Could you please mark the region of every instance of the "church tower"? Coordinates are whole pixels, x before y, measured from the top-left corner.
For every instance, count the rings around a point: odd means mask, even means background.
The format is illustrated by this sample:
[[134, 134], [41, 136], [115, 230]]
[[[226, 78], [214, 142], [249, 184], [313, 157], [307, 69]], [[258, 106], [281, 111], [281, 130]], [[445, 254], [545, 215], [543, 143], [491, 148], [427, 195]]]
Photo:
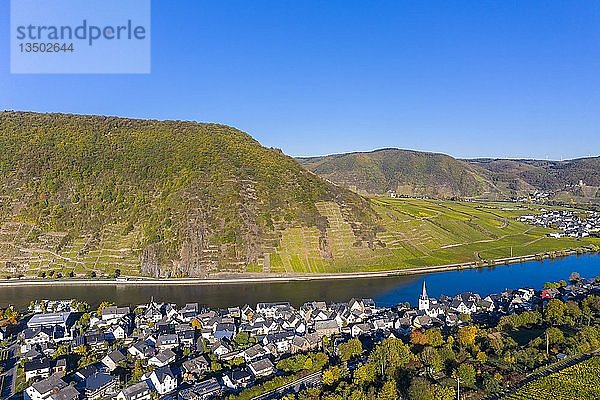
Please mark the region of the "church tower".
[[429, 302], [429, 298], [427, 294], [425, 280], [423, 283], [421, 296], [419, 298], [419, 307], [418, 305], [419, 310], [425, 310], [425, 311], [429, 310], [430, 303]]

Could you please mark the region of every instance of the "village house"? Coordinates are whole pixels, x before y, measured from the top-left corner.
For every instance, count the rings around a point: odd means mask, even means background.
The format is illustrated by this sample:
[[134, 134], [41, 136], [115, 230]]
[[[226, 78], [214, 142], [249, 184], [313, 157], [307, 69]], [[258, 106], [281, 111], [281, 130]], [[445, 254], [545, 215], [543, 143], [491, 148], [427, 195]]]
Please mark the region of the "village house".
[[274, 366], [270, 360], [265, 358], [259, 360], [253, 361], [248, 364], [249, 369], [256, 379], [266, 377], [274, 374], [275, 370]]
[[120, 390], [118, 394], [115, 396], [115, 400], [150, 400], [152, 396], [152, 391], [145, 380], [141, 382], [132, 385]]
[[198, 383], [191, 387], [183, 390], [178, 393], [178, 400], [199, 400], [218, 399], [222, 398], [222, 388], [218, 381], [214, 378], [212, 378], [199, 383]]
[[98, 371], [75, 385], [76, 388], [85, 398], [90, 400], [103, 399], [109, 396], [116, 394], [118, 387], [118, 378], [104, 372]]
[[210, 369], [210, 363], [204, 355], [192, 359], [184, 361], [182, 365], [183, 376], [184, 380], [188, 381], [192, 381], [197, 380], [207, 373]]
[[117, 349], [109, 353], [101, 359], [101, 361], [111, 373], [113, 371], [119, 366], [119, 364], [125, 361], [126, 357], [121, 350]]
[[162, 395], [169, 393], [173, 391], [177, 388], [177, 378], [170, 367], [165, 366], [154, 369], [152, 372], [143, 375], [142, 379], [146, 381], [151, 388], [159, 394]]
[[253, 379], [253, 375], [244, 368], [240, 368], [228, 372], [224, 374], [222, 378], [225, 386], [233, 390], [234, 391], [238, 391], [247, 387], [252, 383]]
[[154, 356], [148, 360], [148, 364], [157, 367], [161, 367], [166, 366], [174, 362], [176, 358], [176, 354], [170, 349], [165, 349]]

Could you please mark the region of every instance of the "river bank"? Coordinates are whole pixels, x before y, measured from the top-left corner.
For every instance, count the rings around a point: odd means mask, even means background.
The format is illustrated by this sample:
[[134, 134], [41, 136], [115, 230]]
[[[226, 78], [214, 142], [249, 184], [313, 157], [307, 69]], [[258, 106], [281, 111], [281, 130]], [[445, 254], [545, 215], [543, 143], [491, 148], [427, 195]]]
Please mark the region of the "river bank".
[[567, 279], [572, 272], [577, 272], [586, 277], [600, 276], [600, 254], [585, 254], [539, 261], [535, 260], [518, 263], [500, 263], [496, 266], [477, 268], [449, 268], [425, 271], [420, 268], [417, 274], [376, 277], [369, 275], [361, 279], [318, 279], [280, 278], [276, 280], [261, 280], [257, 282], [237, 281], [225, 280], [223, 284], [208, 284], [206, 280], [187, 280], [188, 284], [182, 284], [176, 280], [167, 285], [161, 280], [133, 281], [125, 283], [110, 281], [69, 281], [67, 285], [52, 281], [47, 281], [41, 285], [24, 284], [0, 287], [0, 308], [11, 304], [20, 309], [26, 308], [31, 301], [42, 299], [56, 300], [61, 299], [79, 299], [95, 307], [103, 301], [110, 301], [120, 305], [133, 305], [147, 303], [150, 299], [182, 305], [192, 302], [216, 308], [285, 300], [295, 306], [299, 306], [308, 301], [341, 302], [353, 298], [371, 298], [381, 305], [393, 305], [404, 302], [416, 302], [421, 292], [422, 284], [425, 280], [431, 296], [452, 295], [465, 291], [476, 291], [483, 296], [492, 293], [498, 293], [506, 288], [519, 287], [542, 287], [545, 282]]
[[[217, 275], [213, 277], [195, 278], [162, 278], [134, 277], [123, 277], [116, 279], [87, 279], [67, 278], [50, 280], [46, 279], [6, 279], [0, 280], [0, 287], [77, 285], [131, 285], [135, 286], [148, 285], [205, 285], [275, 283], [327, 280], [362, 279], [418, 275], [438, 272], [457, 271], [514, 264], [553, 258], [549, 253], [539, 253], [530, 255], [504, 258], [475, 262], [457, 263], [442, 265], [379, 271], [319, 274], [248, 274], [241, 277], [234, 275]], [[560, 256], [554, 258], [563, 258], [579, 254], [586, 254], [576, 250], [566, 250], [560, 252]]]

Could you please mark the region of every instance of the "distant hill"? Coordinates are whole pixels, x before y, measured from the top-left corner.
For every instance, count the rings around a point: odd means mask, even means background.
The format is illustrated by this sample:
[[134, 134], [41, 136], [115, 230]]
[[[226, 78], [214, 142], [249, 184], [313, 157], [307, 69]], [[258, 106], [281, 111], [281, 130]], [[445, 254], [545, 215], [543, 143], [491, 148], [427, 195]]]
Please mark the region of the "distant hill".
[[372, 194], [383, 194], [390, 190], [406, 195], [419, 195], [448, 197], [457, 196], [497, 195], [497, 191], [491, 179], [491, 175], [486, 170], [473, 165], [467, 162], [442, 154], [395, 149], [382, 149], [370, 152], [360, 152], [298, 159], [304, 166], [319, 175], [331, 181], [357, 191]]
[[526, 195], [537, 190], [552, 192], [555, 199], [560, 200], [574, 199], [580, 201], [595, 201], [600, 198], [600, 157], [561, 161], [484, 159], [461, 160], [442, 154], [396, 149], [382, 149], [370, 152], [361, 152], [297, 159], [307, 168], [319, 175], [333, 182], [361, 193], [370, 194], [383, 194], [391, 190], [402, 195], [420, 195], [440, 197], [475, 197], [493, 199], [506, 199]]
[[528, 160], [486, 159], [479, 159], [467, 160], [471, 164], [489, 171], [496, 185], [506, 193], [529, 191], [536, 190], [554, 192], [556, 197], [575, 197], [581, 200], [600, 198], [600, 193], [598, 189], [600, 185], [600, 157], [593, 157], [562, 161]]
[[334, 259], [329, 244], [333, 239], [327, 234], [328, 220], [317, 208], [332, 208], [351, 228], [357, 244], [367, 247], [374, 234], [376, 216], [367, 200], [349, 191], [336, 186], [309, 172], [279, 150], [264, 147], [246, 133], [224, 125], [176, 121], [155, 121], [96, 116], [2, 112], [0, 119], [0, 262], [28, 274], [58, 265], [77, 274], [120, 270], [124, 273], [158, 276], [197, 276], [214, 272], [270, 272], [270, 255], [276, 252], [283, 234], [289, 229], [313, 229], [317, 238], [311, 249], [324, 259]]

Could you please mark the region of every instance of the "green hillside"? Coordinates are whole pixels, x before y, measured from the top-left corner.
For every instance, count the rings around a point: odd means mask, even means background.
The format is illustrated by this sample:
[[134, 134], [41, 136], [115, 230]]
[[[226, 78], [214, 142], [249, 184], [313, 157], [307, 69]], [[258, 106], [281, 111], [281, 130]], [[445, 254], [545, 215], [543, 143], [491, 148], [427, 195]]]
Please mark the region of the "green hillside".
[[487, 195], [495, 198], [497, 190], [485, 170], [443, 154], [419, 152], [415, 151], [395, 149], [384, 149], [371, 152], [362, 152], [298, 159], [304, 166], [319, 175], [336, 183], [360, 192], [372, 194], [383, 194], [391, 190], [403, 195], [432, 196], [450, 197], [455, 196], [476, 196]]
[[445, 198], [456, 197], [473, 197], [491, 200], [513, 198], [527, 195], [536, 191], [551, 192], [551, 199], [561, 202], [600, 203], [600, 157], [561, 161], [487, 159], [461, 160], [442, 154], [395, 149], [383, 149], [370, 152], [360, 152], [298, 159], [304, 166], [319, 175], [331, 181], [360, 193], [381, 195], [391, 190], [401, 195], [416, 196], [428, 196]]
[[550, 397], [559, 400], [600, 399], [600, 356], [595, 356], [559, 371], [535, 380], [514, 392], [502, 397], [503, 400], [543, 400]]
[[55, 265], [81, 272], [93, 268], [100, 271], [119, 269], [123, 272], [160, 276], [197, 276], [211, 272], [256, 270], [269, 272], [268, 256], [278, 244], [285, 229], [316, 229], [324, 258], [328, 257], [325, 234], [327, 222], [317, 209], [317, 202], [329, 202], [339, 208], [344, 220], [352, 224], [352, 234], [367, 246], [375, 231], [375, 217], [368, 202], [357, 195], [328, 183], [299, 166], [297, 162], [276, 149], [266, 149], [244, 132], [222, 125], [175, 121], [152, 121], [93, 116], [4, 112], [0, 114], [0, 149], [1, 215], [4, 222], [0, 231], [0, 259], [10, 268], [28, 271]]
[[[5, 112], [0, 116], [0, 276], [53, 277], [114, 276], [118, 269], [122, 275], [168, 277], [246, 274], [281, 274], [374, 271], [457, 263], [480, 262], [490, 259], [566, 250], [594, 245], [600, 240], [549, 239], [546, 230], [529, 226], [515, 220], [519, 215], [538, 211], [540, 206], [508, 203], [481, 203], [437, 200], [364, 198], [313, 174], [279, 150], [266, 148], [243, 132], [228, 126], [177, 121], [151, 121], [109, 117]], [[430, 176], [439, 164], [435, 162], [419, 169], [423, 181], [432, 182], [439, 178]], [[455, 190], [460, 191], [473, 184], [485, 189], [489, 182], [475, 175]], [[440, 176], [457, 176], [456, 166], [465, 163], [448, 160]]]
[[478, 159], [468, 161], [469, 163], [489, 172], [499, 190], [505, 193], [524, 193], [539, 190], [553, 193], [553, 199], [560, 201], [593, 202], [600, 203], [600, 157], [593, 157], [562, 161], [526, 160]]

